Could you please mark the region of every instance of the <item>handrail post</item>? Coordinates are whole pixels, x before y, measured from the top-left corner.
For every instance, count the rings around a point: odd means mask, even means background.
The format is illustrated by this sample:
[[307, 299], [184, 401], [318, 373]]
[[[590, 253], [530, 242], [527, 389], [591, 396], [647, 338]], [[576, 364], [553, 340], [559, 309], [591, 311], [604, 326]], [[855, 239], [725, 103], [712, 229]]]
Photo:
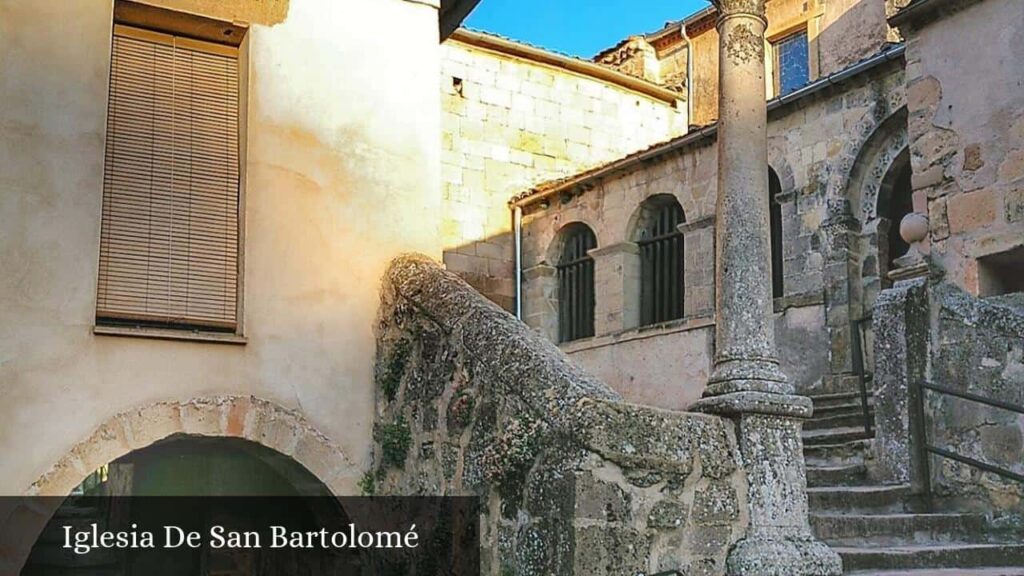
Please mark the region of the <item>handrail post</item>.
[[870, 411], [869, 400], [869, 395], [867, 389], [864, 356], [863, 351], [864, 331], [863, 326], [866, 319], [859, 319], [851, 322], [851, 332], [852, 360], [857, 373], [859, 385], [860, 397], [862, 405], [863, 419], [866, 435], [873, 435], [873, 418]]
[[924, 398], [924, 391], [921, 379], [916, 378], [912, 380], [910, 388], [910, 424], [912, 453], [915, 460], [915, 465], [910, 467], [913, 472], [911, 479], [912, 491], [920, 496], [927, 512], [932, 512], [934, 507], [932, 492], [930, 466], [930, 456], [928, 450], [927, 427], [925, 421]]

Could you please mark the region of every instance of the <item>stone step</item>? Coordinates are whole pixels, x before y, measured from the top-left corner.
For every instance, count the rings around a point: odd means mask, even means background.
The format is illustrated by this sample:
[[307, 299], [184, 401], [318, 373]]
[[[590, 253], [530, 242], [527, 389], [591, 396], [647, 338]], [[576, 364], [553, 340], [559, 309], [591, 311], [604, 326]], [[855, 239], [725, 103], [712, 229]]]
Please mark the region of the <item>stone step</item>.
[[810, 396], [815, 410], [822, 408], [843, 404], [848, 404], [854, 402], [859, 402], [860, 396], [859, 390], [856, 391], [836, 393], [813, 395]]
[[[863, 413], [859, 411], [855, 413], [845, 414], [838, 414], [821, 417], [815, 417], [804, 422], [803, 429], [808, 431], [813, 430], [835, 429], [857, 427], [863, 429], [865, 421]], [[872, 412], [872, 425], [874, 424]]]
[[912, 509], [912, 496], [909, 485], [898, 485], [894, 486], [850, 486], [812, 487], [807, 489], [810, 509], [815, 512], [828, 510], [845, 511], [906, 512]]
[[963, 514], [949, 513], [927, 514], [898, 513], [886, 514], [865, 514], [833, 512], [810, 514], [810, 521], [816, 535], [831, 545], [852, 546], [866, 546], [922, 544], [973, 540], [986, 533], [986, 518], [980, 514]]
[[803, 452], [808, 465], [831, 463], [832, 465], [843, 464], [862, 463], [871, 448], [872, 441], [868, 438], [841, 443], [812, 445], [805, 446]]
[[849, 427], [821, 430], [807, 430], [802, 433], [803, 443], [807, 445], [835, 444], [873, 437], [865, 431], [864, 426], [856, 426], [854, 427]]
[[[814, 406], [812, 418], [823, 417], [844, 414], [863, 414], [863, 407], [859, 397], [853, 402], [849, 402], [825, 406]], [[874, 412], [874, 404], [873, 399], [869, 397], [869, 411]]]
[[842, 557], [845, 570], [852, 572], [856, 570], [942, 568], [1017, 567], [1024, 566], [1024, 544], [979, 544], [946, 543], [934, 545], [918, 545], [866, 548], [838, 546], [831, 547]]
[[862, 463], [831, 466], [807, 466], [806, 470], [808, 486], [813, 487], [838, 486], [849, 486], [863, 484], [866, 479], [866, 466]]
[[872, 570], [865, 571], [845, 572], [849, 576], [1024, 576], [1024, 568], [1005, 567], [1007, 568], [926, 568], [922, 570], [887, 570], [880, 572]]

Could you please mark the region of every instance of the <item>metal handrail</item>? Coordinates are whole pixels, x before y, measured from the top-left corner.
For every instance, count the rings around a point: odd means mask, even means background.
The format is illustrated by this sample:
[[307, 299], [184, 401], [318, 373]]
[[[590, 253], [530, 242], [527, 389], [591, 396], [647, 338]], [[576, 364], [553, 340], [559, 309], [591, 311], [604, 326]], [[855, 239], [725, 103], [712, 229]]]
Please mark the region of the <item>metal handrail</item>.
[[852, 363], [857, 373], [863, 414], [863, 422], [866, 434], [870, 436], [873, 432], [873, 419], [870, 409], [869, 396], [863, 350], [866, 339], [863, 325], [871, 323], [872, 317], [870, 314], [860, 319], [851, 321], [851, 331]]
[[1024, 483], [1024, 475], [996, 465], [959, 454], [932, 444], [928, 441], [927, 427], [924, 421], [925, 414], [924, 407], [924, 392], [929, 391], [978, 403], [999, 409], [1007, 410], [1019, 414], [1024, 414], [1024, 406], [980, 395], [975, 393], [958, 390], [929, 382], [917, 381], [918, 391], [916, 395], [915, 408], [918, 424], [915, 428], [920, 439], [919, 448], [921, 456], [920, 460], [923, 466], [922, 474], [927, 497], [931, 495], [931, 476], [928, 464], [928, 455], [930, 454], [949, 459], [968, 465], [1004, 478]]

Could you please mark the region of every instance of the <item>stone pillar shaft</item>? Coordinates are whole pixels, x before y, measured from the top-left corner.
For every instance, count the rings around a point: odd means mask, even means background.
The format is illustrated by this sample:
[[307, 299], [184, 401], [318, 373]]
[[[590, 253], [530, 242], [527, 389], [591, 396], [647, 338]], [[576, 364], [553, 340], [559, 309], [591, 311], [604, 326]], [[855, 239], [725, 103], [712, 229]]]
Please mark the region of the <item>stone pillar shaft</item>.
[[706, 394], [713, 395], [743, 390], [786, 393], [793, 391], [779, 369], [774, 345], [770, 261], [770, 250], [764, 36], [766, 25], [763, 0], [722, 0], [719, 4], [718, 28], [720, 35], [719, 75], [718, 176], [716, 243], [717, 268], [715, 368]]
[[765, 0], [717, 0], [720, 41], [720, 80], [718, 144], [718, 183], [716, 215], [716, 343], [715, 366], [704, 396], [693, 409], [729, 416], [735, 422], [742, 464], [748, 480], [747, 505], [750, 520], [746, 535], [730, 550], [726, 573], [732, 576], [833, 576], [842, 572], [840, 557], [811, 535], [807, 514], [806, 478], [800, 432], [802, 419], [811, 416], [810, 399], [792, 394], [793, 389], [780, 370], [775, 350], [771, 291], [767, 145], [767, 115], [764, 66]]

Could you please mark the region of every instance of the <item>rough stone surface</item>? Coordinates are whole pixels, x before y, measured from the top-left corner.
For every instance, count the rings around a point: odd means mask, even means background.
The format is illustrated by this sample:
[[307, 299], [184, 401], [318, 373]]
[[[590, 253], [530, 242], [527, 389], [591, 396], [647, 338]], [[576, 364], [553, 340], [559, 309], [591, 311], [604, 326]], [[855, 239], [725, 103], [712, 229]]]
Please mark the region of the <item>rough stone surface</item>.
[[[378, 494], [477, 494], [483, 498], [484, 575], [580, 574], [617, 576], [677, 569], [685, 573], [724, 574], [729, 548], [745, 534], [748, 516], [744, 495], [748, 493], [732, 423], [712, 415], [676, 412], [624, 403], [614, 391], [576, 367], [558, 348], [478, 294], [457, 277], [424, 258], [411, 256], [397, 259], [385, 277], [378, 328], [378, 386], [402, 341], [411, 343], [392, 398], [378, 391], [378, 426], [407, 421], [412, 436], [409, 457], [400, 465], [385, 463], [377, 446], [373, 474]], [[457, 397], [469, 416], [439, 420], [427, 427], [416, 415], [449, 409]], [[425, 446], [447, 446], [445, 450], [421, 450]]]
[[[931, 445], [1001, 467], [1018, 474], [1024, 474], [1024, 415], [928, 390], [921, 391], [917, 385], [923, 381], [1019, 406], [1024, 405], [1024, 298], [1020, 294], [980, 299], [947, 281], [923, 278], [899, 283], [882, 293], [875, 317], [876, 374], [876, 432], [873, 476], [885, 483], [911, 483], [919, 493], [928, 481], [937, 504], [954, 509], [979, 510], [1014, 517], [1018, 523], [1024, 516], [1024, 491], [1021, 484], [949, 459], [934, 456], [922, 461], [917, 450], [923, 434]], [[920, 415], [916, 409], [919, 394], [924, 396]]]

